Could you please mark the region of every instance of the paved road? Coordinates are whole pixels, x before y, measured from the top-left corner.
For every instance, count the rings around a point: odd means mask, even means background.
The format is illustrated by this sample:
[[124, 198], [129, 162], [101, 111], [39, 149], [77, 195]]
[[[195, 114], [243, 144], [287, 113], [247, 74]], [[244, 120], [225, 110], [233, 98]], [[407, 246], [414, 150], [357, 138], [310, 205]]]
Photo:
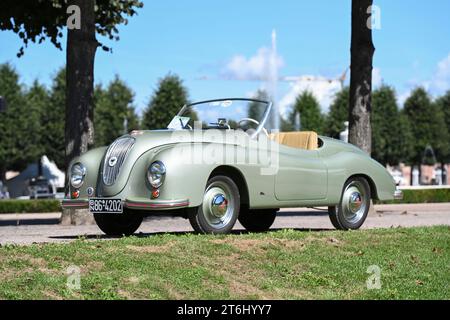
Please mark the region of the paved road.
[[[74, 240], [81, 236], [86, 236], [90, 238], [96, 238], [107, 239], [95, 225], [81, 226], [64, 226], [58, 225], [60, 213], [50, 213], [48, 214], [22, 214], [0, 215], [0, 244], [12, 243], [19, 244], [25, 244], [49, 242], [62, 242]], [[442, 203], [440, 204], [415, 204], [379, 205], [375, 206], [375, 212], [368, 216], [363, 228], [403, 227], [441, 225], [450, 225], [450, 203]], [[328, 212], [311, 209], [282, 209], [273, 225], [273, 229], [288, 228], [307, 230], [314, 230], [333, 229], [328, 217]], [[182, 218], [162, 217], [148, 218], [137, 231], [149, 236], [156, 233], [167, 232], [191, 232], [192, 229], [188, 221]], [[238, 224], [234, 227], [236, 231], [243, 230], [242, 225]]]

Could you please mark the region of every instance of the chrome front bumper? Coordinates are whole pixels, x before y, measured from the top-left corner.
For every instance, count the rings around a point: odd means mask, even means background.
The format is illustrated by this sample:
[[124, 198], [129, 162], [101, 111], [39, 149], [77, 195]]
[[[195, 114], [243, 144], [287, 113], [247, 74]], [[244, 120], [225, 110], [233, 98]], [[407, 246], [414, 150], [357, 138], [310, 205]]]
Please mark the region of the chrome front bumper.
[[[136, 199], [127, 199], [122, 202], [125, 208], [140, 210], [164, 210], [184, 208], [189, 206], [189, 200], [185, 199], [173, 200], [158, 200]], [[62, 199], [61, 205], [63, 209], [89, 209], [89, 199]]]
[[395, 200], [399, 200], [403, 199], [403, 192], [401, 190], [397, 189], [396, 189], [394, 193], [394, 198]]

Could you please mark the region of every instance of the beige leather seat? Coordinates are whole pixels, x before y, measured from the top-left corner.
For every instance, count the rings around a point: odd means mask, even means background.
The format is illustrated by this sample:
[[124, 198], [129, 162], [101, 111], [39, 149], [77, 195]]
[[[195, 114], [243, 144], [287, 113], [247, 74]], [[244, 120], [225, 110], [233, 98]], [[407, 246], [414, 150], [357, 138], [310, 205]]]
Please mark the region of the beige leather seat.
[[318, 147], [318, 136], [316, 132], [310, 131], [303, 131], [299, 132], [285, 132], [273, 133], [269, 135], [269, 138], [279, 143], [290, 147], [303, 149], [310, 150], [316, 150]]

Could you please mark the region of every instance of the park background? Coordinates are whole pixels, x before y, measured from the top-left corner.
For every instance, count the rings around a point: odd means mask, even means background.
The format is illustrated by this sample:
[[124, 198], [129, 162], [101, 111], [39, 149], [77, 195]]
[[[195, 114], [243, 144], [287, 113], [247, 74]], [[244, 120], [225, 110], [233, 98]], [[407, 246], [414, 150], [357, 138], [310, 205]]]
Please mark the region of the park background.
[[[373, 42], [376, 48], [372, 73], [364, 71], [364, 82], [373, 84], [371, 121], [372, 133], [359, 132], [367, 140], [372, 140], [371, 155], [392, 170], [397, 169], [405, 180], [411, 175], [427, 186], [403, 187], [405, 203], [387, 204], [375, 203], [362, 230], [347, 232], [333, 230], [325, 208], [284, 208], [279, 212], [270, 232], [248, 233], [238, 224], [230, 235], [196, 235], [184, 219], [171, 217], [149, 217], [134, 236], [115, 239], [102, 235], [92, 221], [73, 219], [64, 223], [59, 200], [0, 200], [0, 299], [449, 299], [449, 226], [450, 189], [446, 187], [445, 170], [436, 170], [449, 161], [450, 64], [449, 19], [450, 2], [443, 0], [426, 1], [376, 0], [372, 12]], [[366, 17], [364, 11], [352, 10], [353, 6], [366, 9], [372, 0], [334, 1], [183, 1], [151, 1], [121, 0], [96, 0], [102, 14], [96, 16], [101, 22], [93, 33], [108, 51], [96, 50], [93, 101], [81, 105], [83, 113], [93, 108], [95, 139], [89, 147], [107, 144], [122, 134], [136, 128], [145, 129], [163, 127], [184, 102], [213, 98], [269, 96], [282, 113], [281, 130], [310, 130], [346, 140], [345, 122], [349, 120], [349, 58], [364, 56], [363, 52], [350, 55], [351, 21]], [[67, 131], [79, 139], [87, 130], [64, 130], [80, 120], [71, 103], [79, 97], [67, 95], [91, 90], [83, 86], [92, 82], [89, 74], [82, 76], [76, 88], [70, 88], [72, 77], [80, 70], [90, 69], [85, 65], [65, 64], [67, 53], [85, 54], [90, 41], [76, 47], [68, 38], [78, 32], [66, 30], [66, 12], [60, 8], [69, 1], [3, 0], [0, 5], [0, 35], [0, 179], [7, 186], [20, 178], [26, 193], [40, 171], [38, 162], [61, 182], [66, 161], [64, 153]], [[44, 34], [42, 44], [33, 27], [45, 22], [54, 43]], [[11, 17], [31, 23], [26, 30], [12, 27]], [[352, 31], [368, 34], [364, 22]], [[70, 0], [80, 5], [93, 4], [91, 0]], [[422, 177], [407, 172], [412, 164]]]

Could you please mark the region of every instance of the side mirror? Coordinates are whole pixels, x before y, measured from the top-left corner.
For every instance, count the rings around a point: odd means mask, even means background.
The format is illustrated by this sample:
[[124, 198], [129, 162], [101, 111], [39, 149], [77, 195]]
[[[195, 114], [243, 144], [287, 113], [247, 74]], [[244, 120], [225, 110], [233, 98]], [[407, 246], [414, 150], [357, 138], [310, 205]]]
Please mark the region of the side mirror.
[[4, 97], [0, 96], [0, 113], [5, 111], [6, 109], [6, 101]]

